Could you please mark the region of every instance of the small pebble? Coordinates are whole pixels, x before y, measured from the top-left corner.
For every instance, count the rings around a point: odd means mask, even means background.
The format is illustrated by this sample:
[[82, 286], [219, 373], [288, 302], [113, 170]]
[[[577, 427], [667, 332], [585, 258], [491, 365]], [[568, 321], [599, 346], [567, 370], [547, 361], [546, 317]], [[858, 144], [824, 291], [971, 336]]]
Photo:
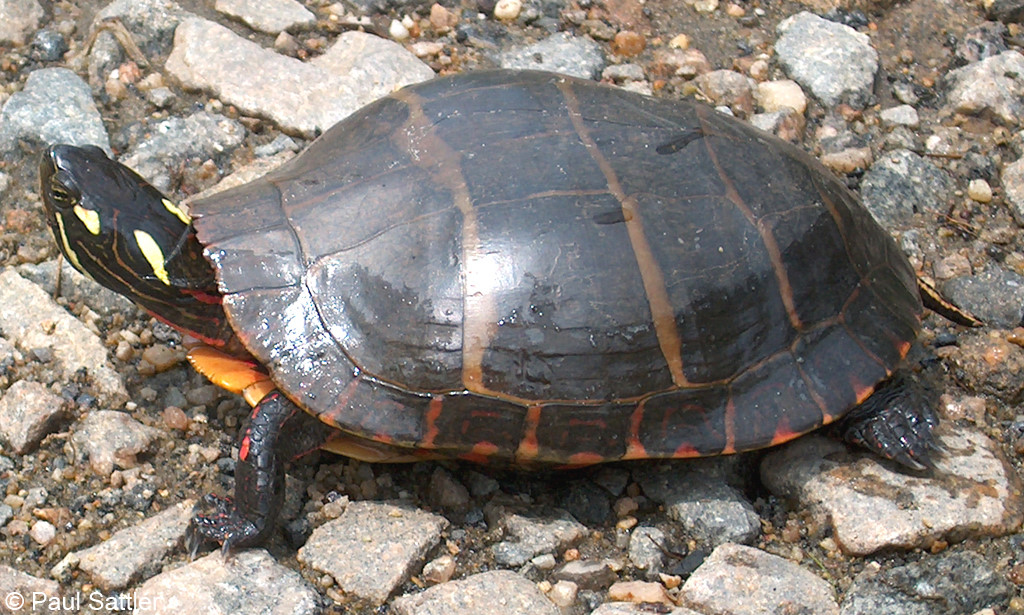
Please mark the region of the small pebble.
[[438, 584], [444, 583], [450, 580], [454, 573], [456, 568], [456, 563], [453, 557], [449, 555], [442, 555], [424, 566], [422, 573], [423, 579], [429, 583]]
[[389, 34], [395, 41], [403, 41], [408, 39], [410, 35], [409, 30], [403, 25], [401, 21], [392, 19], [389, 28]]
[[642, 603], [659, 603], [674, 606], [674, 603], [668, 595], [664, 586], [659, 583], [636, 581], [614, 583], [608, 590], [608, 596], [611, 601]]
[[562, 608], [566, 608], [574, 604], [578, 592], [578, 588], [577, 584], [566, 580], [561, 580], [553, 585], [547, 595], [550, 600], [557, 606]]
[[449, 30], [455, 24], [452, 22], [457, 21], [457, 17], [453, 20], [454, 15], [446, 8], [438, 3], [434, 3], [431, 7], [430, 12], [429, 21], [434, 30], [439, 33], [443, 33]]
[[979, 178], [980, 179], [974, 179], [969, 182], [967, 193], [969, 198], [980, 203], [990, 203], [993, 197], [993, 192], [991, 187], [987, 181]]
[[41, 520], [34, 523], [31, 527], [29, 534], [38, 544], [45, 546], [51, 543], [56, 538], [56, 529], [54, 525], [45, 520]]
[[691, 44], [691, 39], [688, 35], [684, 34], [678, 34], [669, 41], [669, 47], [679, 49], [685, 50], [689, 48]]
[[184, 358], [179, 352], [164, 344], [155, 344], [146, 348], [142, 353], [142, 360], [152, 366], [156, 372], [162, 372], [172, 368]]
[[495, 6], [494, 11], [494, 18], [504, 21], [510, 21], [516, 19], [519, 15], [522, 8], [522, 4], [521, 0], [499, 0]]
[[189, 425], [189, 419], [183, 410], [176, 406], [167, 406], [162, 413], [162, 417], [165, 425], [170, 429], [183, 430], [187, 429]]
[[646, 40], [644, 36], [636, 32], [624, 30], [617, 33], [614, 38], [611, 45], [612, 52], [620, 56], [629, 57], [635, 56], [641, 53], [646, 47]]

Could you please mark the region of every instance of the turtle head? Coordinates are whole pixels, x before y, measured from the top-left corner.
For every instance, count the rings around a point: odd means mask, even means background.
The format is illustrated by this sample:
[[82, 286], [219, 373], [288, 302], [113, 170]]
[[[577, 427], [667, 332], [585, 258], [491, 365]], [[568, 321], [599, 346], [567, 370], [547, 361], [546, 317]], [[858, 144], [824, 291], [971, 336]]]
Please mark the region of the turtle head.
[[232, 336], [221, 306], [213, 268], [203, 255], [203, 248], [195, 236], [189, 215], [129, 168], [108, 157], [102, 149], [94, 146], [79, 147], [61, 144], [48, 147], [40, 159], [40, 188], [48, 223], [62, 253], [77, 270], [108, 288], [133, 300], [158, 318], [182, 331], [220, 346]]

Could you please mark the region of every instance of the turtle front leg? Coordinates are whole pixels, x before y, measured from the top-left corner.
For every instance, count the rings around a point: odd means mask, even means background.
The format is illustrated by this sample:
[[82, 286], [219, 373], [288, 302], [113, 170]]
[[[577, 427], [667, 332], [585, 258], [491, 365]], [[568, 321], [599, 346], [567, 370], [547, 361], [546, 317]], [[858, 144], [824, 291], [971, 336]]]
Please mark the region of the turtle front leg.
[[189, 548], [194, 554], [204, 538], [221, 543], [223, 554], [229, 555], [236, 550], [257, 545], [265, 541], [275, 528], [284, 498], [285, 465], [289, 461], [318, 448], [326, 441], [331, 432], [329, 427], [303, 411], [275, 389], [269, 393], [254, 407], [249, 423], [240, 440], [238, 460], [235, 471], [235, 495], [233, 499], [208, 494], [198, 506], [189, 526], [187, 539]]

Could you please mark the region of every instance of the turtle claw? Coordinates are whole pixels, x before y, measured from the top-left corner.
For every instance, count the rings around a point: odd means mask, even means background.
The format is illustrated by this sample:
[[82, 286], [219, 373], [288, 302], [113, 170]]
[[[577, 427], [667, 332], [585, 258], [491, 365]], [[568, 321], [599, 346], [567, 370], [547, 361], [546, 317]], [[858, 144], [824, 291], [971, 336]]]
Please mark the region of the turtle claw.
[[[191, 520], [186, 535], [186, 545], [193, 559], [203, 541], [210, 540], [220, 543], [222, 554], [227, 558], [239, 549], [255, 545], [263, 541], [267, 530], [266, 524], [258, 523], [241, 515], [232, 499], [209, 494], [205, 496], [203, 502], [196, 505], [196, 511]], [[210, 512], [197, 512], [201, 507]]]
[[934, 468], [933, 456], [942, 456], [945, 451], [935, 438], [933, 431], [938, 424], [938, 420], [924, 395], [913, 382], [902, 376], [896, 376], [878, 387], [874, 394], [837, 424], [841, 437], [848, 442], [869, 449], [881, 457], [891, 460], [912, 471], [926, 471]]

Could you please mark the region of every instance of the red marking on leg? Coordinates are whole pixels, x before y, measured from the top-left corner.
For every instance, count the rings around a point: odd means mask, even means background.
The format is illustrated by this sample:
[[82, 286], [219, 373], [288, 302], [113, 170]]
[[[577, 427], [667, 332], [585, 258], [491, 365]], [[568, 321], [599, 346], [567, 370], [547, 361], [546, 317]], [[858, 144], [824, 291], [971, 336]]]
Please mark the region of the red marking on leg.
[[242, 440], [240, 447], [239, 454], [239, 460], [244, 461], [247, 459], [250, 449], [250, 439], [247, 430], [246, 436]]

